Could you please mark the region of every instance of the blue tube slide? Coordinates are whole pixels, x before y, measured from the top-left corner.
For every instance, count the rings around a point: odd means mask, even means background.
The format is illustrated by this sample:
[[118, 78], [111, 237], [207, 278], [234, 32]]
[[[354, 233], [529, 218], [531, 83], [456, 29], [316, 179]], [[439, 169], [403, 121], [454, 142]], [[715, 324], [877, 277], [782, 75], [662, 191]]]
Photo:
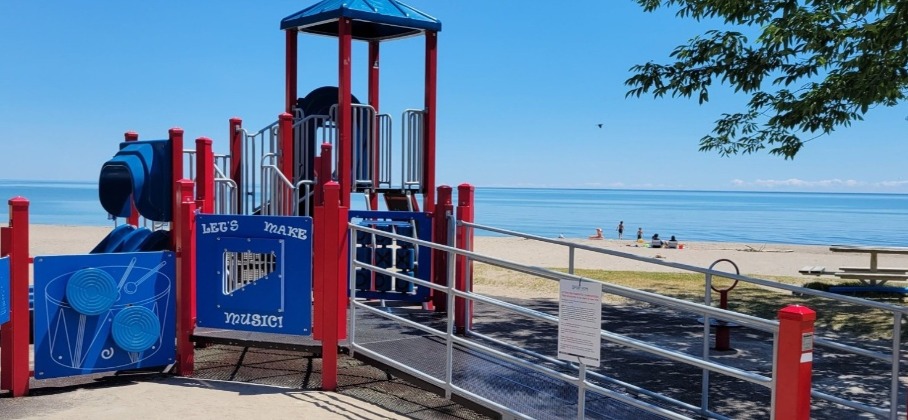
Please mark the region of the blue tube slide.
[[99, 180], [99, 198], [103, 208], [110, 214], [119, 217], [127, 217], [131, 210], [131, 204], [135, 204], [137, 211], [148, 220], [167, 222], [171, 221], [173, 181], [171, 171], [171, 149], [169, 140], [150, 140], [148, 141], [125, 142], [120, 144], [120, 149], [113, 158], [102, 165]]

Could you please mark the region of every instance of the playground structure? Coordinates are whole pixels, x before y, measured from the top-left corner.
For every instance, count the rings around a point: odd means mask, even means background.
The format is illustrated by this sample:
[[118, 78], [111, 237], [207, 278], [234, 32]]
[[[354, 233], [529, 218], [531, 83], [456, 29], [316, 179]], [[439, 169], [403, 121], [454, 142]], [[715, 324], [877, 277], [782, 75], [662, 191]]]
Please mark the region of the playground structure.
[[[114, 157], [100, 167], [99, 198], [106, 212], [124, 221], [87, 255], [34, 257], [34, 327], [29, 326], [28, 314], [28, 201], [20, 198], [11, 200], [10, 225], [0, 236], [0, 277], [0, 322], [3, 326], [0, 387], [19, 397], [28, 393], [28, 332], [34, 328], [36, 379], [172, 365], [178, 375], [193, 375], [195, 346], [200, 343], [264, 343], [257, 333], [282, 334], [297, 348], [313, 349], [322, 355], [322, 389], [337, 388], [337, 348], [345, 347], [366, 361], [410, 374], [449, 397], [456, 395], [503, 415], [536, 416], [469, 387], [470, 371], [457, 373], [453, 361], [492, 371], [504, 370], [529, 382], [547, 374], [540, 387], [574, 402], [554, 410], [560, 415], [597, 416], [617, 410], [645, 418], [686, 418], [690, 415], [711, 415], [708, 406], [667, 406], [672, 400], [641, 392], [646, 402], [611, 390], [587, 375], [584, 365], [541, 357], [536, 367], [501, 356], [502, 345], [483, 347], [470, 340], [483, 337], [473, 326], [474, 305], [499, 303], [471, 292], [472, 262], [503, 263], [471, 252], [474, 223], [473, 186], [459, 185], [456, 207], [451, 188], [435, 183], [436, 65], [439, 21], [395, 0], [341, 2], [326, 0], [281, 20], [286, 36], [285, 107], [275, 122], [258, 131], [246, 131], [240, 118], [229, 120], [229, 154], [215, 155], [211, 138], [198, 137], [194, 149], [184, 149], [182, 129], [173, 128], [165, 140], [140, 140], [137, 133], [128, 132]], [[812, 345], [813, 312], [800, 306], [782, 309], [779, 321], [766, 322], [715, 308], [646, 296], [665, 305], [772, 331], [777, 349], [770, 378], [676, 355], [670, 356], [707, 370], [750, 381], [769, 389], [775, 418], [809, 418]], [[425, 94], [422, 108], [402, 112], [401, 137], [395, 144], [392, 116], [379, 112], [379, 43], [413, 35], [425, 36]], [[297, 38], [300, 32], [338, 37], [338, 87], [319, 87], [300, 98], [297, 92]], [[361, 334], [379, 330], [402, 341], [409, 334], [389, 331], [406, 319], [381, 309], [388, 301], [407, 306], [410, 316], [430, 318], [429, 324], [408, 326], [425, 334], [407, 350], [383, 353], [386, 342]], [[351, 41], [368, 42], [367, 103], [361, 103], [351, 92]], [[411, 372], [413, 354], [430, 352], [447, 356], [423, 370], [441, 370], [441, 375]], [[368, 210], [351, 211], [352, 195], [362, 194]], [[577, 278], [523, 269], [553, 280]], [[520, 310], [549, 323], [553, 317]], [[10, 272], [8, 294], [1, 275]]]

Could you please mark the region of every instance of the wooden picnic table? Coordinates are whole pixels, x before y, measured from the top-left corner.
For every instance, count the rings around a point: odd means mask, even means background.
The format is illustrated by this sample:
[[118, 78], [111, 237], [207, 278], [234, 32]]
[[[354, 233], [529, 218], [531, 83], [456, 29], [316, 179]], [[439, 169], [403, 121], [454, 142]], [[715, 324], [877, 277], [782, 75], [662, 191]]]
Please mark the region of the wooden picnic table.
[[860, 246], [834, 245], [829, 248], [831, 252], [854, 253], [862, 253], [869, 254], [870, 260], [868, 267], [840, 267], [838, 271], [834, 273], [835, 276], [844, 279], [855, 279], [872, 286], [882, 285], [891, 280], [908, 280], [908, 267], [879, 267], [879, 254], [908, 255], [908, 247], [878, 247]]

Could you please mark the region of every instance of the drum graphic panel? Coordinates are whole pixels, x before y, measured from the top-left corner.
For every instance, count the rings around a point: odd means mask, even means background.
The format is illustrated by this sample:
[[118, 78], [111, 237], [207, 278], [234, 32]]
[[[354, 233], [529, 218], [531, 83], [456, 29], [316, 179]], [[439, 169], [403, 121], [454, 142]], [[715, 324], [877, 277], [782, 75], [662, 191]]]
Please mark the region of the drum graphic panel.
[[35, 379], [41, 379], [167, 365], [175, 361], [175, 261], [173, 252], [146, 252], [35, 257], [34, 263], [35, 281]]

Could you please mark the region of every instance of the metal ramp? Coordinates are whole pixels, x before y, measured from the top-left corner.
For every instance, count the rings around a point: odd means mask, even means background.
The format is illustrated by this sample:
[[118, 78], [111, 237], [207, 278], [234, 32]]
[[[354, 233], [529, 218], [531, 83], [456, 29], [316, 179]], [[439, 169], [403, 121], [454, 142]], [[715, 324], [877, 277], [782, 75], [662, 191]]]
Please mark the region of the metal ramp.
[[[453, 381], [460, 387], [493, 403], [502, 405], [532, 418], [543, 419], [575, 418], [577, 414], [577, 388], [571, 384], [537, 373], [532, 370], [456, 344], [453, 349]], [[353, 334], [357, 343], [371, 351], [393, 359], [395, 363], [390, 364], [363, 352], [352, 352], [355, 359], [398, 377], [426, 391], [445, 397], [443, 389], [411, 373], [411, 369], [439, 379], [444, 379], [446, 346], [444, 340], [419, 330], [359, 311]], [[308, 336], [300, 336], [205, 328], [197, 328], [192, 338], [196, 343], [220, 346], [236, 346], [244, 348], [271, 349], [294, 352], [286, 360], [310, 357], [300, 353], [320, 354], [321, 350], [320, 342]], [[614, 399], [588, 393], [585, 410], [587, 419], [625, 419], [646, 420], [663, 418]], [[444, 329], [447, 316], [412, 307], [386, 307], [385, 310], [440, 331]], [[270, 375], [281, 380], [273, 384], [285, 386], [304, 383], [313, 373], [300, 368], [288, 369], [285, 373], [280, 366], [270, 368]], [[472, 397], [455, 393], [450, 396], [451, 400], [475, 411], [493, 417], [501, 417], [492, 404], [487, 404]], [[195, 376], [224, 379], [226, 364], [211, 362], [215, 366], [220, 366], [221, 370], [206, 372], [203, 368]], [[343, 342], [341, 351], [349, 351], [349, 342]], [[214, 354], [232, 354], [217, 348]], [[231, 372], [240, 370], [240, 365], [227, 370]], [[409, 367], [402, 370], [399, 365]]]

